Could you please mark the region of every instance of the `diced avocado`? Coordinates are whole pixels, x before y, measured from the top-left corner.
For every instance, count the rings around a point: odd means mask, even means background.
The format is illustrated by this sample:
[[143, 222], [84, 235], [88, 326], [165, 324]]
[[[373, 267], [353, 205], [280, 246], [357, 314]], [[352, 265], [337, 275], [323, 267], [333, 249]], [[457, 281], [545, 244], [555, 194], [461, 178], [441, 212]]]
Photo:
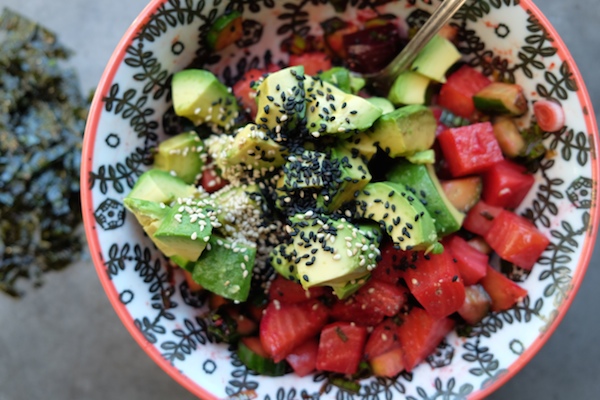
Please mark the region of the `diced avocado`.
[[401, 160], [388, 171], [387, 175], [387, 179], [392, 182], [402, 183], [410, 193], [421, 202], [434, 220], [435, 228], [439, 236], [444, 236], [459, 230], [465, 217], [462, 213], [458, 211], [448, 199], [435, 173], [433, 165], [421, 165], [413, 164], [407, 161]]
[[307, 109], [306, 111], [307, 127], [312, 136], [316, 137], [328, 135], [335, 135], [344, 139], [353, 134], [367, 129], [381, 116], [382, 112], [380, 108], [373, 105], [364, 98], [344, 92], [333, 85], [318, 79], [307, 76], [305, 80]]
[[241, 235], [252, 241], [256, 239], [257, 234], [256, 230], [261, 223], [263, 210], [262, 211], [263, 199], [257, 184], [228, 185], [211, 195], [213, 203], [219, 208], [215, 215], [217, 223], [215, 227], [222, 234], [228, 237], [236, 237]]
[[235, 97], [225, 85], [221, 83], [215, 75], [208, 71], [197, 69], [187, 69], [174, 74], [172, 81], [172, 96], [175, 113], [192, 121], [195, 125], [206, 124], [211, 125], [214, 129], [220, 128], [227, 131], [233, 127], [239, 115], [239, 108]]
[[189, 185], [181, 179], [172, 175], [168, 172], [153, 168], [143, 173], [138, 179], [130, 193], [126, 196], [129, 198], [145, 200], [160, 203], [169, 204], [178, 198], [185, 198], [197, 196], [198, 192], [194, 185]]
[[367, 283], [370, 278], [371, 274], [369, 273], [363, 277], [349, 281], [344, 284], [331, 284], [332, 289], [337, 298], [342, 300], [348, 298], [357, 291], [363, 286]]
[[396, 157], [408, 155], [431, 148], [435, 140], [435, 133], [438, 126], [432, 111], [427, 107], [419, 105], [410, 105], [398, 109], [382, 116], [376, 121], [373, 131], [368, 134], [377, 145], [391, 157]]
[[327, 161], [327, 154], [317, 151], [305, 150], [299, 155], [294, 155], [290, 156], [282, 168], [283, 174], [281, 181], [278, 187], [285, 191], [293, 191], [301, 189], [320, 189], [325, 185], [324, 176], [321, 172], [326, 168], [325, 165]]
[[253, 176], [263, 176], [271, 169], [281, 167], [286, 161], [286, 153], [285, 149], [272, 139], [265, 131], [255, 124], [248, 124], [236, 132], [235, 136], [232, 140], [228, 140], [226, 146], [222, 149], [224, 157], [216, 162], [223, 169], [236, 169], [240, 168], [245, 171], [254, 171]]
[[382, 115], [389, 113], [395, 110], [395, 107], [393, 103], [389, 100], [383, 97], [378, 97], [374, 96], [376, 97], [371, 97], [366, 99], [368, 102], [375, 106], [379, 107], [382, 111]]
[[473, 100], [476, 108], [483, 113], [492, 114], [502, 114], [514, 116], [522, 116], [528, 109], [528, 104], [524, 94], [523, 89], [520, 85], [500, 82], [493, 82], [473, 96]]
[[341, 141], [340, 145], [350, 152], [353, 158], [360, 157], [366, 162], [368, 163], [373, 157], [377, 152], [377, 147], [372, 139], [367, 132], [361, 132], [346, 139]]
[[[276, 190], [279, 198], [284, 199], [291, 194], [301, 190], [308, 191], [313, 191], [317, 193], [317, 204], [325, 210], [334, 211], [341, 207], [343, 203], [352, 199], [355, 191], [363, 187], [372, 179], [371, 175], [365, 162], [361, 157], [353, 155], [352, 151], [342, 145], [337, 147], [328, 149], [327, 153], [306, 150], [299, 156], [290, 156], [288, 161], [282, 168], [283, 174], [278, 183]], [[286, 204], [280, 204], [284, 209]]]
[[269, 256], [270, 263], [277, 273], [289, 280], [298, 281], [298, 277], [296, 268], [294, 262], [297, 256], [293, 243], [281, 243], [274, 247]]
[[154, 156], [154, 167], [172, 174], [182, 179], [185, 183], [190, 184], [195, 183], [197, 176], [201, 174], [206, 161], [206, 152], [202, 142], [198, 135], [194, 132], [186, 132], [165, 140], [160, 143]]
[[376, 266], [379, 253], [378, 236], [374, 235], [371, 229], [363, 230], [349, 222], [333, 220], [325, 216], [300, 214], [292, 218], [293, 242], [297, 256], [294, 261], [296, 265], [299, 279], [303, 287], [322, 286], [345, 284], [354, 279], [359, 279], [363, 277]]
[[318, 78], [335, 86], [346, 93], [357, 94], [365, 85], [365, 79], [357, 77], [351, 74], [349, 70], [343, 67], [336, 66], [319, 74]]
[[324, 186], [318, 198], [317, 204], [322, 205], [325, 210], [332, 212], [339, 209], [343, 204], [353, 199], [356, 191], [361, 189], [370, 182], [372, 178], [367, 165], [362, 158], [353, 156], [352, 153], [343, 147], [331, 148], [329, 160], [331, 162], [325, 164], [327, 167], [322, 170], [322, 174], [326, 177]]
[[244, 301], [248, 298], [257, 248], [245, 242], [234, 241], [212, 234], [205, 250], [194, 265], [192, 276], [195, 281], [211, 292], [231, 300]]
[[273, 130], [278, 131], [284, 127], [293, 128], [304, 118], [306, 110], [305, 97], [305, 78], [303, 66], [292, 66], [270, 74], [261, 82], [257, 89], [257, 114], [255, 120], [257, 125], [266, 130]]
[[398, 76], [394, 82], [388, 94], [388, 99], [396, 106], [417, 104], [421, 105], [426, 103], [427, 93], [430, 83], [430, 79], [418, 73], [409, 71], [405, 71]]
[[210, 48], [217, 51], [221, 50], [227, 47], [243, 37], [242, 14], [238, 11], [233, 11], [219, 17], [212, 23], [211, 28], [207, 34], [206, 39]]
[[426, 250], [436, 243], [437, 237], [434, 221], [425, 207], [403, 184], [391, 182], [377, 182], [366, 185], [364, 189], [357, 193], [356, 200], [357, 211], [361, 217], [376, 221], [381, 227], [392, 239], [394, 244], [403, 250]]
[[511, 158], [517, 157], [525, 153], [526, 147], [526, 143], [517, 126], [512, 117], [504, 116], [499, 116], [493, 120], [493, 128], [494, 134], [504, 155]]
[[162, 204], [146, 200], [131, 198], [125, 198], [123, 202], [126, 208], [131, 212], [132, 212], [144, 230], [159, 250], [164, 253], [164, 252], [169, 250], [169, 246], [161, 241], [160, 239], [154, 237], [154, 234], [171, 209], [171, 208]]
[[413, 164], [435, 164], [435, 152], [432, 148], [427, 150], [420, 151], [408, 156], [407, 154], [406, 159]]
[[162, 250], [166, 257], [177, 256], [187, 260], [193, 261], [197, 260], [205, 249], [212, 232], [213, 227], [208, 213], [213, 210], [209, 208], [198, 207], [197, 205], [186, 205], [171, 207], [154, 234], [153, 238], [157, 239], [164, 245]]
[[462, 58], [460, 53], [451, 41], [439, 35], [435, 35], [425, 46], [419, 53], [416, 58], [412, 63], [411, 70], [440, 83], [446, 83], [445, 75], [449, 68]]

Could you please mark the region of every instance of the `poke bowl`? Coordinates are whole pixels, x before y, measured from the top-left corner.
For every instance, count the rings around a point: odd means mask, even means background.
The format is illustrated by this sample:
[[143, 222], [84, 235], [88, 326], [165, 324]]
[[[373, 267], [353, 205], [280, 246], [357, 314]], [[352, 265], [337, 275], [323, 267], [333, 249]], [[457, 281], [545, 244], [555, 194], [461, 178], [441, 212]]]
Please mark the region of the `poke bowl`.
[[[565, 315], [582, 281], [593, 250], [599, 219], [596, 200], [598, 176], [598, 132], [589, 96], [572, 57], [546, 18], [530, 0], [469, 0], [439, 36], [454, 49], [441, 73], [429, 70], [430, 62], [409, 72], [421, 78], [418, 91], [389, 93], [390, 112], [369, 98], [368, 89], [347, 88], [341, 103], [333, 97], [342, 84], [323, 73], [335, 65], [364, 72], [383, 66], [426, 21], [440, 1], [235, 0], [193, 1], [153, 0], [125, 34], [106, 69], [95, 96], [85, 134], [81, 175], [84, 225], [95, 268], [114, 309], [137, 342], [164, 371], [199, 398], [395, 398], [484, 398], [514, 376], [541, 348]], [[247, 192], [248, 181], [236, 182], [235, 174], [261, 175], [256, 186], [272, 195], [274, 216], [256, 253], [256, 266], [248, 268], [246, 251], [217, 253], [212, 248], [225, 237], [186, 231], [183, 239], [139, 215], [142, 181], [163, 162], [165, 175], [150, 181], [154, 192], [173, 191], [170, 180], [181, 165], [165, 155], [188, 157], [179, 150], [161, 152], [161, 144], [182, 140], [184, 133], [191, 137], [202, 164], [185, 185], [201, 188], [188, 195], [209, 211], [230, 203], [249, 202], [236, 195], [214, 198], [206, 195], [235, 186]], [[435, 216], [428, 218], [435, 234], [412, 247], [395, 240], [395, 227], [376, 219], [372, 233], [343, 226], [373, 215], [360, 207], [384, 202], [370, 198], [377, 184], [398, 196], [411, 198], [411, 216], [425, 218], [431, 198], [410, 187], [418, 184], [404, 181], [408, 164], [438, 174], [446, 198], [452, 197], [447, 183], [471, 179], [468, 205], [457, 211], [462, 224], [480, 204], [493, 205], [478, 214], [481, 218], [446, 235]], [[298, 250], [294, 237], [316, 238], [335, 229], [377, 241], [376, 249], [363, 244], [362, 273], [352, 275], [356, 287], [343, 294], [349, 282], [320, 277], [309, 257], [290, 257], [289, 273], [281, 273], [272, 254], [284, 242]], [[276, 109], [267, 95], [269, 79], [283, 72], [307, 93], [327, 80], [325, 98], [330, 108], [310, 123], [310, 99], [298, 119], [296, 110], [269, 127]], [[278, 146], [277, 137], [283, 135], [285, 146], [270, 148], [269, 159], [279, 159], [277, 168], [237, 168], [250, 163], [245, 159], [212, 167], [219, 154], [209, 150], [219, 140], [235, 140], [249, 125], [268, 132], [268, 146]], [[519, 91], [518, 109], [508, 120], [525, 140], [527, 153], [512, 154], [495, 133], [501, 117], [487, 109], [482, 91], [494, 82]], [[331, 186], [331, 170], [306, 173], [305, 153], [322, 152], [330, 162], [343, 142], [349, 156], [336, 162], [338, 167], [354, 157], [375, 177], [358, 187]], [[313, 356], [324, 371], [300, 372], [290, 355], [296, 348], [281, 349], [265, 338], [266, 315], [281, 315], [274, 336], [296, 336], [312, 323]], [[404, 149], [423, 141], [414, 136], [397, 152], [398, 140], [384, 122], [408, 113], [421, 115], [411, 130], [433, 125], [432, 143], [409, 154]], [[503, 163], [518, 164], [518, 174], [527, 177], [526, 189], [509, 204], [490, 195], [491, 176], [507, 170]], [[228, 102], [181, 104], [181, 87], [194, 87], [182, 70], [205, 76]], [[453, 154], [479, 146], [483, 134], [495, 144], [479, 159], [501, 154], [483, 169], [471, 169], [453, 160]], [[484, 288], [486, 309], [476, 317], [453, 308], [451, 315], [440, 309], [458, 298], [462, 305], [473, 283]], [[356, 301], [362, 290], [375, 295], [392, 285], [402, 298], [393, 312], [381, 311], [373, 303], [385, 298], [372, 296], [357, 308], [335, 309]], [[419, 291], [418, 283], [427, 273], [436, 277], [453, 300], [434, 307]], [[221, 220], [206, 220], [214, 231], [237, 220], [236, 234], [259, 241], [253, 215], [237, 214]], [[305, 205], [304, 192], [286, 191], [286, 177], [275, 173], [301, 164], [305, 188], [321, 190]], [[469, 251], [464, 244], [484, 255], [485, 278], [473, 278], [457, 266]], [[152, 212], [173, 211], [177, 221], [188, 204], [182, 195], [156, 201]], [[543, 114], [534, 111], [543, 104], [558, 105], [564, 120], [557, 126], [543, 130]], [[461, 73], [469, 83], [484, 82], [466, 99], [449, 94]], [[381, 356], [392, 353], [385, 363], [363, 351], [376, 332], [387, 343]], [[191, 240], [196, 247], [183, 260], [164, 245], [169, 240], [175, 245]], [[395, 282], [386, 281], [383, 265], [398, 267], [397, 258], [410, 257], [419, 251], [408, 267], [392, 268]], [[239, 292], [265, 289], [264, 303], [248, 305]], [[208, 268], [226, 271], [215, 289], [201, 276]], [[296, 290], [290, 284], [318, 290], [315, 298], [290, 300]], [[373, 137], [371, 158], [365, 159], [356, 137]], [[348, 319], [347, 314], [360, 314], [366, 308], [382, 318], [365, 322]], [[479, 132], [476, 141], [452, 148], [464, 130]], [[522, 232], [500, 243], [502, 220], [517, 222], [503, 229]], [[450, 280], [425, 269], [427, 265], [442, 265], [445, 258]], [[417, 239], [417, 217], [402, 236], [412, 244]], [[320, 231], [301, 233], [302, 224], [314, 219]], [[360, 360], [342, 358], [337, 366], [332, 360], [340, 353], [357, 353]], [[265, 154], [265, 147], [245, 148], [244, 157]], [[326, 218], [315, 217], [315, 203], [331, 212]], [[303, 221], [281, 218], [280, 210], [291, 210]], [[388, 185], [392, 168], [402, 169], [398, 182]], [[286, 129], [304, 134], [302, 142], [286, 136]], [[486, 279], [504, 282], [500, 296]], [[338, 347], [326, 354], [323, 343], [338, 340]], [[234, 324], [229, 326], [222, 307], [233, 311]], [[428, 348], [427, 354], [406, 355], [419, 346]], [[354, 125], [333, 128], [333, 117]], [[439, 335], [424, 331], [426, 324], [437, 326]], [[364, 51], [363, 39], [380, 41]], [[278, 299], [270, 286], [275, 280], [281, 289]], [[514, 258], [505, 253], [507, 246], [522, 254]], [[231, 340], [223, 326], [233, 327], [235, 340]], [[389, 339], [380, 329], [398, 329]], [[341, 181], [359, 184], [365, 176]], [[310, 167], [324, 162], [306, 158]], [[427, 316], [413, 319], [413, 309]], [[251, 324], [239, 320], [240, 309]], [[242, 277], [247, 286], [231, 284]], [[496, 295], [509, 302], [498, 306]], [[272, 173], [278, 179], [259, 180]], [[528, 159], [534, 148], [542, 151]], [[333, 256], [323, 264], [336, 264]], [[344, 370], [351, 363], [361, 366]]]

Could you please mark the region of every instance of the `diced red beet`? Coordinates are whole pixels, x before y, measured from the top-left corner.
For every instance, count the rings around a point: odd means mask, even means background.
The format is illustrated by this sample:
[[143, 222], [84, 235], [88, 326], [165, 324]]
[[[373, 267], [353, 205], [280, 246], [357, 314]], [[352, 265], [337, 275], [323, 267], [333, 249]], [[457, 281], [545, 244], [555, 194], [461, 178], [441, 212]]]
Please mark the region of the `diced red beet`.
[[382, 26], [377, 26], [367, 29], [360, 30], [356, 32], [344, 35], [343, 40], [344, 47], [347, 53], [347, 62], [350, 69], [357, 72], [364, 73], [374, 73], [379, 71], [389, 64], [400, 51], [405, 44], [404, 40], [400, 36], [398, 28], [395, 24], [390, 23]]
[[495, 218], [503, 209], [499, 207], [492, 206], [480, 200], [467, 214], [463, 223], [463, 227], [469, 231], [478, 235], [485, 236], [492, 226]]
[[528, 295], [526, 290], [500, 272], [489, 266], [486, 276], [482, 279], [480, 283], [490, 297], [491, 299], [491, 311], [504, 311], [510, 309], [518, 302]]
[[458, 269], [449, 252], [444, 251], [443, 253], [426, 255], [422, 253], [418, 253], [414, 260], [414, 264], [415, 268], [408, 268], [405, 273], [404, 278], [410, 291], [417, 300], [430, 315], [435, 318], [445, 317], [457, 311], [463, 305], [465, 296], [464, 285], [460, 277]]
[[480, 252], [470, 245], [463, 239], [457, 235], [453, 235], [444, 242], [444, 248], [448, 250], [452, 255], [455, 261], [465, 286], [475, 285], [479, 280], [485, 276], [487, 269], [489, 258], [486, 254]]
[[508, 160], [503, 160], [488, 168], [484, 175], [482, 197], [488, 205], [513, 209], [518, 207], [529, 192], [535, 181], [534, 176], [526, 172], [525, 168]]
[[401, 345], [404, 355], [404, 366], [407, 372], [411, 372], [414, 368], [434, 351], [436, 347], [441, 341], [454, 327], [454, 322], [448, 318], [437, 318], [433, 317], [426, 311], [415, 306], [408, 314], [403, 317], [403, 322], [398, 329], [398, 333]]
[[495, 137], [491, 123], [487, 122], [483, 122], [461, 127], [448, 129], [443, 132], [438, 136], [438, 140], [451, 173], [455, 177], [460, 177], [483, 172], [496, 163], [503, 160], [503, 155], [500, 147]]
[[336, 372], [346, 374], [353, 374], [357, 372], [359, 363], [362, 358], [367, 334], [367, 328], [345, 322], [335, 322], [324, 327], [320, 335], [316, 366], [318, 370], [325, 371]]
[[501, 258], [527, 270], [531, 269], [550, 242], [548, 238], [543, 234], [528, 220], [508, 210], [503, 210], [495, 217], [492, 225], [485, 237], [486, 241]]

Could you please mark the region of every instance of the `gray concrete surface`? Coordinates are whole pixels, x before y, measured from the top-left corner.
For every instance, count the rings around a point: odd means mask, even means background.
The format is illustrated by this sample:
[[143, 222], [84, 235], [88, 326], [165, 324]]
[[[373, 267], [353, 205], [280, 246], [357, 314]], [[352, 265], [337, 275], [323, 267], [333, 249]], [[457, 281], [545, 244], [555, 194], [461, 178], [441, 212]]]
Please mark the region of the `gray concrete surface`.
[[[0, 400], [104, 400], [123, 399], [134, 400], [193, 399], [191, 395], [163, 372], [134, 341], [121, 324], [103, 292], [91, 263], [87, 261], [74, 265], [62, 272], [48, 275], [46, 285], [18, 302], [0, 295]], [[583, 285], [566, 317], [548, 343], [528, 365], [506, 385], [489, 398], [494, 400], [509, 399], [515, 400], [594, 399], [600, 398], [600, 347], [596, 342], [600, 328], [600, 315], [596, 308], [600, 301], [600, 253], [596, 251]], [[40, 21], [60, 34], [61, 40], [78, 53], [72, 61], [79, 71], [84, 89], [90, 91], [97, 83], [104, 67], [124, 30], [145, 5], [147, 0], [55, 0], [0, 0], [0, 7], [8, 6]], [[565, 40], [581, 69], [597, 111], [600, 106], [600, 79], [597, 75], [600, 38], [596, 31], [600, 13], [599, 0], [579, 0], [575, 2], [560, 0], [539, 0], [539, 5]]]

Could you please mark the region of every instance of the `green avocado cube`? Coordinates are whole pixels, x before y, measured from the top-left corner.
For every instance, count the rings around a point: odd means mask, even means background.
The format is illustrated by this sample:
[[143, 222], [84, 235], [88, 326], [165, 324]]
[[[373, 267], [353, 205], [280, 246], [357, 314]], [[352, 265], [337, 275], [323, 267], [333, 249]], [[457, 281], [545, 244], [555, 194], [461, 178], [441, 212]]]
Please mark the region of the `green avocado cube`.
[[432, 111], [428, 107], [420, 105], [410, 105], [399, 108], [392, 112], [384, 115], [379, 118], [375, 124], [373, 130], [368, 133], [375, 143], [392, 158], [408, 155], [431, 148], [435, 140], [435, 135], [437, 127], [437, 123]]
[[172, 81], [172, 96], [175, 113], [190, 120], [196, 125], [207, 124], [217, 130], [223, 130], [227, 131], [233, 127], [239, 114], [239, 110], [236, 98], [223, 83], [221, 83], [215, 75], [209, 71], [198, 69], [187, 69], [174, 74]]
[[177, 205], [171, 208], [152, 237], [161, 241], [166, 248], [162, 249], [166, 257], [178, 256], [187, 260], [194, 261], [198, 259], [206, 247], [211, 235], [213, 227], [209, 213], [210, 209], [191, 204], [187, 204]]
[[286, 154], [285, 149], [268, 135], [266, 131], [254, 124], [248, 124], [236, 132], [234, 139], [228, 145], [224, 150], [225, 158], [227, 164], [226, 168], [234, 168], [240, 165], [243, 169], [256, 171], [260, 176], [264, 176], [268, 172], [283, 165], [286, 161]]
[[306, 109], [304, 83], [305, 78], [303, 66], [292, 66], [270, 74], [259, 84], [257, 91], [257, 114], [255, 118], [256, 124], [266, 129], [278, 132], [284, 128], [288, 129], [293, 128], [304, 118]]
[[426, 103], [427, 93], [431, 80], [428, 78], [416, 72], [409, 71], [405, 71], [398, 76], [392, 85], [387, 97], [396, 106], [417, 104], [422, 105]]
[[376, 120], [382, 115], [382, 110], [362, 97], [346, 93], [335, 86], [320, 79], [307, 76], [305, 85], [307, 106], [306, 113], [307, 127], [313, 138], [328, 135], [334, 135], [338, 137], [345, 138], [371, 127]]
[[445, 75], [449, 68], [461, 59], [461, 54], [451, 41], [439, 35], [435, 35], [425, 46], [419, 53], [416, 58], [412, 63], [411, 70], [419, 73], [435, 81], [442, 83], [446, 82]]
[[194, 184], [201, 173], [207, 157], [205, 149], [201, 140], [195, 132], [185, 132], [161, 142], [158, 147], [154, 156], [154, 167], [167, 172], [182, 179], [186, 184]]
[[138, 179], [130, 193], [127, 196], [127, 198], [145, 200], [160, 203], [169, 204], [179, 198], [188, 198], [197, 196], [199, 192], [194, 185], [190, 185], [181, 179], [172, 175], [165, 171], [154, 168], [143, 173]]
[[256, 254], [256, 247], [249, 243], [236, 241], [213, 235], [209, 240], [207, 248], [193, 266], [192, 278], [210, 292], [235, 301], [244, 301], [248, 298]]

